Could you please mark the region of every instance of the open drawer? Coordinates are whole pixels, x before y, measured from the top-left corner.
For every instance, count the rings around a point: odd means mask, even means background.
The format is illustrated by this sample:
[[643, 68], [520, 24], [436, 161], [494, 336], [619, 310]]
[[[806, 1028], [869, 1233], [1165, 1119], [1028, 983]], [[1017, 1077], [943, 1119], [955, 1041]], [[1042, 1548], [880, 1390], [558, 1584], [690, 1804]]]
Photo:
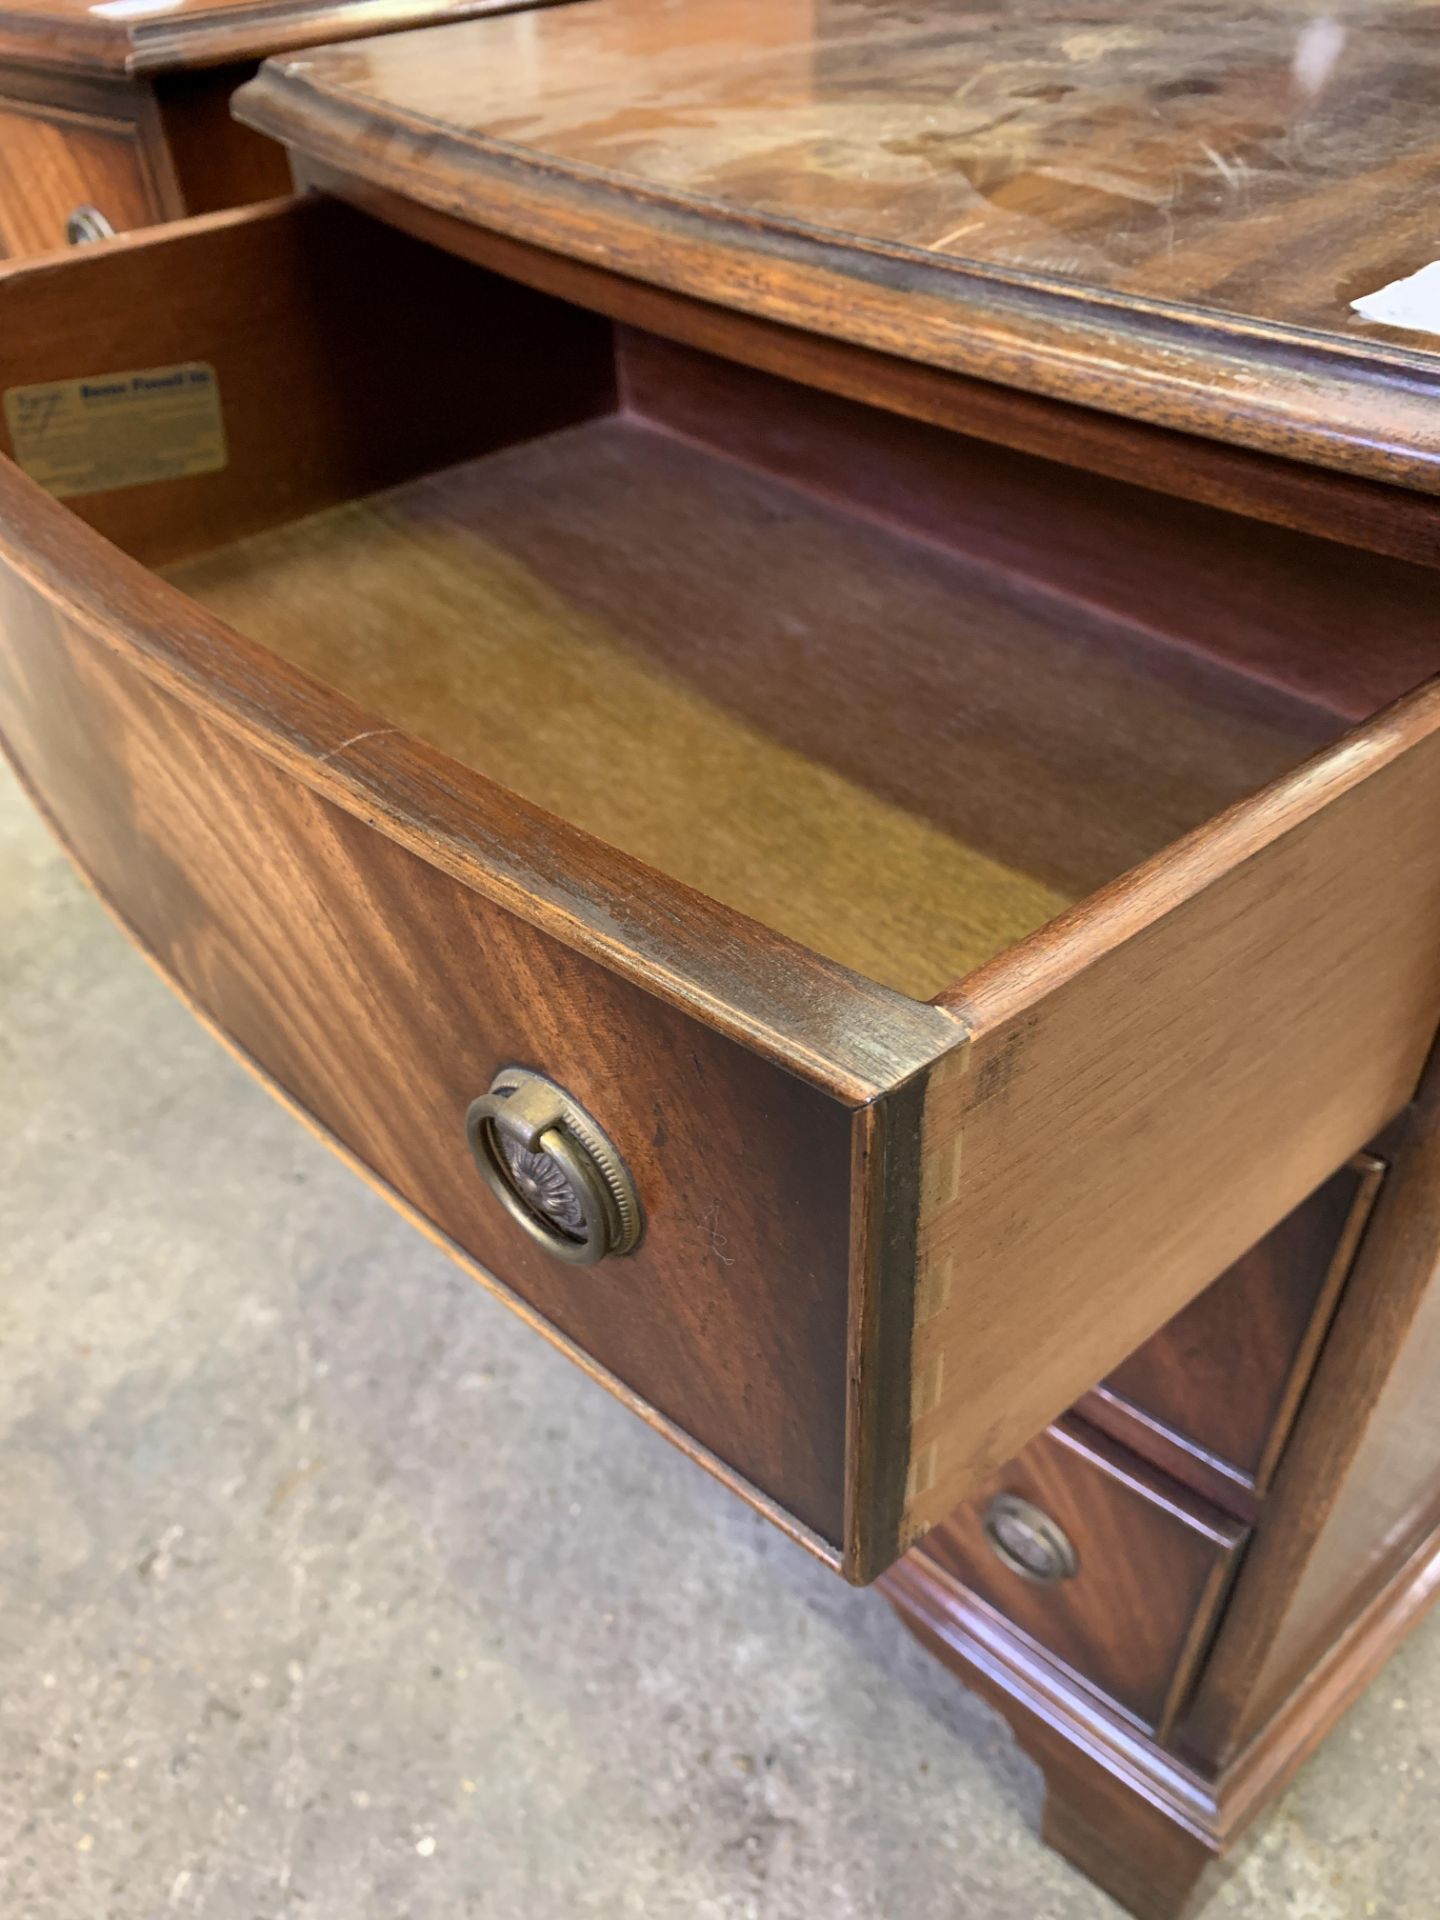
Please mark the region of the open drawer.
[[18, 769], [103, 897], [193, 1003], [319, 1125], [561, 1343], [851, 1578], [870, 1579], [1272, 1227], [1406, 1102], [1433, 1034], [1440, 983], [1440, 687], [1426, 686], [1356, 727], [1356, 713], [1416, 679], [1438, 650], [1425, 570], [1148, 496], [747, 372], [510, 283], [319, 199], [202, 219], [0, 276], [0, 373], [11, 462], [0, 471], [0, 726]]

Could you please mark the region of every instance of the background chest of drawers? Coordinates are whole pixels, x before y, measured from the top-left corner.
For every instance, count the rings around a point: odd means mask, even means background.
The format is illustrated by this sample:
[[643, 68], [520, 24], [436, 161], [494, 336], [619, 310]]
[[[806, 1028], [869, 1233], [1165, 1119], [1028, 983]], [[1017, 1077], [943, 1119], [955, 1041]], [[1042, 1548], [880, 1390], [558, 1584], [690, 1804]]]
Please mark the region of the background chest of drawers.
[[[1231, 214], [1182, 195], [1152, 219], [1067, 190], [1103, 126], [1112, 178], [1151, 178], [1229, 108], [1223, 51], [1158, 11], [1111, 48], [1060, 45], [1066, 5], [991, 28], [920, 8], [609, 1], [338, 48], [268, 65], [237, 99], [243, 120], [290, 147], [307, 197], [194, 221], [0, 279], [7, 460], [0, 472], [0, 725], [14, 761], [87, 874], [181, 992], [313, 1123], [541, 1330], [839, 1573], [882, 1586], [926, 1644], [999, 1703], [1050, 1774], [1049, 1835], [1140, 1914], [1173, 1915], [1429, 1600], [1435, 1578], [1440, 1419], [1432, 1412], [1440, 1216], [1432, 1047], [1440, 1001], [1440, 640], [1435, 621], [1437, 365], [1427, 349], [1346, 320], [1330, 289], [1244, 261]], [[1029, 143], [994, 151], [987, 194], [930, 159], [951, 115], [983, 154], [1001, 78]], [[1256, 207], [1327, 230], [1327, 180], [1284, 177]], [[1358, 271], [1379, 283], [1412, 245], [1401, 220]]]
[[0, 10], [0, 259], [23, 256], [181, 217], [262, 200], [290, 190], [284, 151], [233, 120], [229, 97], [265, 56], [315, 43], [492, 12], [526, 0], [295, 0], [277, 6], [261, 0], [18, 0]]

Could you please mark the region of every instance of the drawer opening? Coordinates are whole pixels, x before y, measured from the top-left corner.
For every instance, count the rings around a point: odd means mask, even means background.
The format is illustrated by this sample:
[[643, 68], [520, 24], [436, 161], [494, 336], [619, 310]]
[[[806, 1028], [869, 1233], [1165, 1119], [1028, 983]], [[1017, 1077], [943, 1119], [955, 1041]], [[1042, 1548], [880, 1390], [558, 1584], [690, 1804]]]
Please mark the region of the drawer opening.
[[189, 596], [375, 713], [605, 841], [881, 983], [923, 1000], [1331, 737], [1339, 723], [1316, 705], [1164, 644], [1023, 579], [956, 554], [674, 432], [644, 411], [618, 409], [181, 562], [169, 575]]
[[[70, 502], [228, 624], [410, 734], [632, 857], [883, 985], [924, 1001], [1344, 731], [1347, 704], [1365, 703], [1350, 649], [1294, 646], [1296, 621], [1316, 612], [1307, 570], [1338, 592], [1326, 542], [1250, 527], [1232, 580], [1208, 563], [1222, 516], [828, 397], [608, 322], [327, 207], [320, 264], [296, 242], [296, 218], [239, 231], [269, 296], [237, 329], [196, 252], [175, 255], [165, 321], [108, 350], [135, 365], [183, 356], [216, 366], [231, 451], [227, 470]], [[1358, 556], [1392, 643], [1370, 680], [1407, 672], [1419, 641], [1418, 567]]]
[[191, 597], [372, 712], [631, 855], [881, 983], [923, 1000], [1330, 736], [1334, 719], [1297, 697], [1253, 686], [1204, 660], [1171, 657], [1147, 638], [676, 435], [643, 414], [616, 410], [176, 564], [169, 577]]

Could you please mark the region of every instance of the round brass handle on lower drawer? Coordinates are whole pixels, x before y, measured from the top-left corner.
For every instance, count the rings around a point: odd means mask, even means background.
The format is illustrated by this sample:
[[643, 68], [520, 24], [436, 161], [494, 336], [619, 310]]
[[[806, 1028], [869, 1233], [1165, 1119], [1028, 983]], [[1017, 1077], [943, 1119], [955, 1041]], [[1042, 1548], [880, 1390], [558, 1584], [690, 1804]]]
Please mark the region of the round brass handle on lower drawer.
[[66, 243], [73, 246], [93, 243], [114, 236], [116, 231], [109, 219], [100, 209], [88, 203], [77, 206], [66, 219]]
[[561, 1087], [538, 1073], [512, 1066], [497, 1074], [488, 1092], [471, 1103], [466, 1118], [467, 1136], [479, 1172], [512, 1217], [547, 1251], [573, 1264], [591, 1265], [608, 1255], [628, 1254], [638, 1242], [644, 1220], [632, 1180], [616, 1149], [598, 1125]]
[[1010, 1570], [1033, 1583], [1054, 1584], [1073, 1576], [1079, 1569], [1078, 1555], [1064, 1530], [1039, 1507], [1017, 1495], [998, 1494], [987, 1504], [983, 1519], [984, 1532], [993, 1551]]

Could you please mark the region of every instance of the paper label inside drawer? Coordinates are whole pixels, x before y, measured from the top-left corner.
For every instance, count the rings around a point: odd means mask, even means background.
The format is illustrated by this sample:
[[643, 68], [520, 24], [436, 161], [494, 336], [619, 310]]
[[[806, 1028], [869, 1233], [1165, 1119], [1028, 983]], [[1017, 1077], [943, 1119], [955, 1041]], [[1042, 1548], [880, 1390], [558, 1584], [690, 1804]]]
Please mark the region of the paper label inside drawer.
[[172, 366], [113, 372], [7, 389], [3, 407], [17, 463], [53, 495], [64, 498], [217, 471], [226, 465], [227, 453], [218, 384], [213, 367], [199, 361]]

